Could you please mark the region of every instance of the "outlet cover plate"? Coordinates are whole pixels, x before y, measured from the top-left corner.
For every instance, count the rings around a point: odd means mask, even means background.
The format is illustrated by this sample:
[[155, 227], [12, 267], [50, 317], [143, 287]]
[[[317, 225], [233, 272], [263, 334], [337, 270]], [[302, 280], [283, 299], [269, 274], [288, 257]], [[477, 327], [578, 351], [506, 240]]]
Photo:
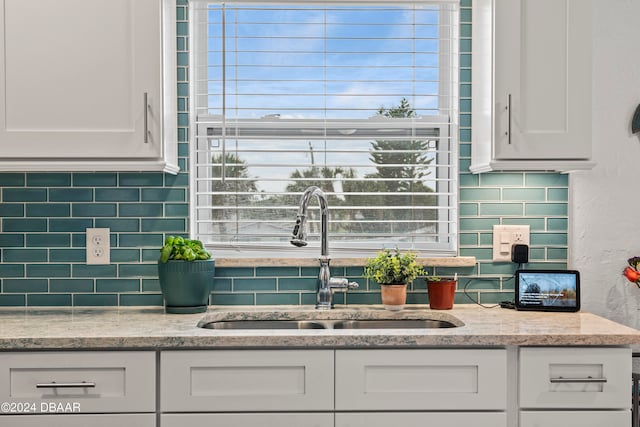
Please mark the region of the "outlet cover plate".
[[524, 244], [528, 246], [530, 245], [530, 229], [529, 225], [493, 225], [493, 262], [511, 262], [511, 247], [515, 244]]
[[110, 228], [86, 228], [86, 265], [101, 265], [110, 264]]

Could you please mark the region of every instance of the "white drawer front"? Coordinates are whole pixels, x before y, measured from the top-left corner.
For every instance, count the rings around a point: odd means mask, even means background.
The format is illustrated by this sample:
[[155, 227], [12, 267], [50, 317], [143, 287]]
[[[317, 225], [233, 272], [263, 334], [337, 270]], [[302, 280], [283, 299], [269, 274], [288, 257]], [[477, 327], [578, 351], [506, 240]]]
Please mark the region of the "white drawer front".
[[166, 412], [180, 412], [203, 411], [209, 412], [256, 411], [333, 410], [333, 350], [216, 350], [211, 351], [169, 351], [161, 353], [161, 411]]
[[113, 414], [97, 414], [95, 415], [64, 415], [46, 416], [38, 415], [8, 416], [0, 419], [0, 425], [14, 427], [115, 427], [155, 427], [155, 414], [129, 414], [125, 415]]
[[155, 412], [155, 354], [151, 352], [55, 352], [15, 353], [0, 353], [0, 384], [9, 385], [0, 389], [0, 401], [18, 404], [33, 403], [38, 410], [43, 405], [49, 405], [48, 412], [57, 409], [61, 412], [85, 413], [96, 412]]
[[481, 350], [454, 350], [336, 350], [336, 410], [504, 410], [506, 406], [506, 351], [501, 349]]
[[306, 413], [292, 414], [257, 413], [253, 414], [164, 414], [161, 418], [162, 427], [203, 427], [207, 426], [228, 427], [334, 427], [334, 416], [330, 413]]
[[392, 426], [413, 427], [427, 427], [431, 426], [444, 427], [462, 427], [466, 426], [481, 427], [507, 427], [506, 417], [506, 413], [420, 413], [340, 413], [336, 414], [336, 422], [335, 427], [388, 427]]
[[631, 424], [631, 415], [630, 411], [556, 411], [552, 412], [542, 411], [522, 411], [520, 415], [520, 427], [568, 427], [572, 426], [587, 427], [629, 427]]
[[531, 408], [564, 408], [575, 409], [579, 408], [598, 409], [630, 409], [631, 350], [626, 348], [521, 348], [520, 353], [519, 373], [520, 381], [520, 407], [524, 409]]

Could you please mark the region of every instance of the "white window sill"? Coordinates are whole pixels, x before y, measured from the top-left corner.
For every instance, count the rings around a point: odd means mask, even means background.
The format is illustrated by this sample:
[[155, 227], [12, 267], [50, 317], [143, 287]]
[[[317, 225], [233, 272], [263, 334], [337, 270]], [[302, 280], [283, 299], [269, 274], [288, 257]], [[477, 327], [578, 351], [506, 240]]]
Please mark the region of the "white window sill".
[[[318, 258], [220, 258], [215, 260], [216, 267], [262, 267], [266, 266], [289, 267], [314, 267], [318, 266]], [[417, 258], [419, 264], [429, 267], [471, 267], [475, 266], [476, 261], [475, 257], [434, 257], [430, 258]], [[366, 262], [367, 258], [345, 258], [340, 257], [331, 259], [331, 266], [340, 267], [351, 267], [364, 266]]]

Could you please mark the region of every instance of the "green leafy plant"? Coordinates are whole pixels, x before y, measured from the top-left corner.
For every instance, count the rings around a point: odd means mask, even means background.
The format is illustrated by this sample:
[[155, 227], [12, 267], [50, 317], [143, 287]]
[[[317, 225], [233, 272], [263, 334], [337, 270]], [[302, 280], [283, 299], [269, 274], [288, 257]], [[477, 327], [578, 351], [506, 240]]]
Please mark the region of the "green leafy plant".
[[211, 255], [204, 247], [201, 241], [188, 239], [178, 236], [167, 236], [163, 246], [160, 251], [160, 262], [165, 263], [170, 260], [182, 260], [186, 261], [205, 260], [210, 259]]
[[378, 253], [376, 257], [368, 259], [364, 270], [364, 274], [366, 278], [374, 280], [380, 284], [407, 284], [412, 282], [416, 277], [428, 274], [417, 262], [415, 253], [407, 252], [403, 254], [396, 248], [393, 252], [388, 249], [385, 249]]

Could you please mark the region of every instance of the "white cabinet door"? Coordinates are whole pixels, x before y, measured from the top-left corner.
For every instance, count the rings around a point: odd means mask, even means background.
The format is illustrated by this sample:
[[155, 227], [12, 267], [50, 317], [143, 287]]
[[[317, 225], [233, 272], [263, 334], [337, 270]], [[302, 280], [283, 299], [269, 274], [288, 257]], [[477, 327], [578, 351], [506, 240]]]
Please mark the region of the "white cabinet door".
[[580, 0], [473, 0], [473, 7], [473, 146], [471, 172], [480, 172], [492, 170], [567, 170], [591, 168], [591, 64], [591, 6]]
[[256, 413], [254, 414], [163, 414], [161, 418], [162, 427], [208, 427], [212, 426], [219, 427], [328, 427], [334, 427], [334, 415], [331, 413], [300, 413], [294, 414]]
[[520, 407], [524, 409], [532, 408], [603, 409], [622, 409], [629, 410], [631, 405], [631, 350], [627, 348], [597, 348], [593, 347], [583, 348], [524, 348], [520, 349], [519, 378], [519, 387]]
[[163, 412], [233, 412], [266, 411], [316, 411], [333, 410], [334, 386], [334, 350], [202, 350], [198, 351], [166, 351], [161, 353], [161, 407]]
[[538, 412], [530, 411], [522, 411], [520, 415], [520, 427], [567, 427], [571, 426], [588, 427], [627, 427], [631, 425], [631, 411], [542, 411]]
[[125, 415], [115, 414], [73, 415], [65, 415], [57, 414], [48, 416], [40, 415], [12, 415], [4, 417], [0, 416], [0, 425], [14, 427], [111, 427], [115, 426], [120, 427], [156, 427], [155, 414], [129, 414]]
[[[165, 90], [163, 78], [174, 76], [165, 60], [175, 64], [175, 59], [163, 55], [163, 19], [173, 19], [171, 28], [175, 27], [175, 2], [159, 0], [0, 0], [0, 158], [0, 169], [10, 169], [14, 163], [21, 169], [25, 163], [40, 161], [47, 170], [47, 163], [67, 162], [69, 169], [88, 167], [96, 171], [94, 160], [126, 163], [136, 159], [140, 165], [145, 162], [162, 162], [165, 154], [164, 138], [176, 132], [170, 129], [165, 136], [165, 97], [172, 98]], [[174, 94], [175, 77], [167, 89]]]
[[506, 413], [500, 413], [473, 412], [465, 413], [418, 413], [336, 413], [335, 427], [388, 427], [392, 426], [413, 427], [425, 427], [429, 426], [446, 427], [462, 427], [466, 426], [483, 427], [506, 427]]
[[[36, 352], [22, 353], [18, 352], [0, 353], [0, 401], [10, 409], [15, 407], [19, 413], [41, 413], [45, 412], [82, 413], [155, 412], [155, 354], [151, 352], [78, 352]], [[2, 413], [11, 414], [16, 412], [2, 410], [0, 414], [0, 425], [2, 425]]]
[[439, 411], [452, 410], [505, 410], [507, 389], [506, 372], [506, 350], [500, 349], [408, 349], [406, 350], [336, 350], [336, 410], [435, 410]]
[[591, 152], [591, 7], [582, 0], [495, 0], [494, 48], [495, 52], [495, 158], [500, 159], [590, 159]]

